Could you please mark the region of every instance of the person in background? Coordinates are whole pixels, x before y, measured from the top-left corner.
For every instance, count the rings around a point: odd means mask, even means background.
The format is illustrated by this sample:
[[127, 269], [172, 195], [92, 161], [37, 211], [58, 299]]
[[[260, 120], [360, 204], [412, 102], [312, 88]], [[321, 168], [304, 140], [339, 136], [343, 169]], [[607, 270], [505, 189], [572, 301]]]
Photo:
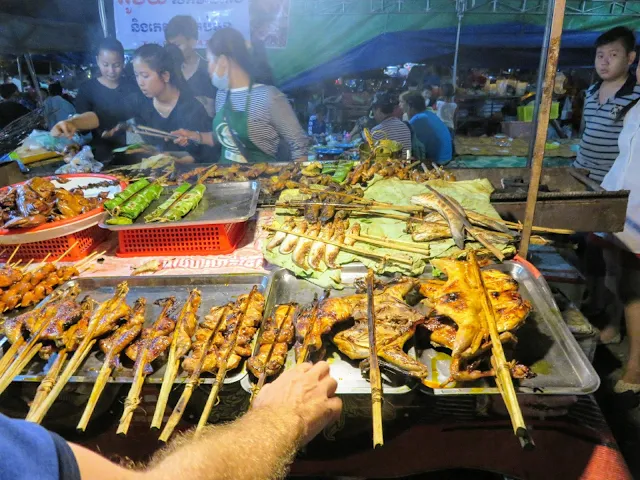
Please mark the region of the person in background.
[[327, 107], [323, 104], [319, 104], [315, 109], [315, 114], [310, 116], [308, 124], [308, 133], [310, 136], [319, 135], [325, 135], [327, 131], [326, 117], [327, 113]]
[[438, 117], [435, 113], [425, 108], [424, 103], [424, 98], [417, 92], [404, 92], [400, 98], [400, 104], [410, 119], [409, 123], [419, 141], [424, 145], [427, 159], [440, 165], [447, 164], [452, 158], [452, 142], [451, 135], [448, 128]]
[[14, 83], [7, 83], [0, 85], [0, 97], [3, 99], [0, 102], [0, 129], [4, 128], [12, 122], [29, 113], [30, 110], [22, 105], [19, 101], [20, 92]]
[[216, 114], [213, 124], [213, 131], [181, 129], [172, 133], [182, 136], [175, 142], [183, 146], [191, 139], [202, 139], [207, 145], [222, 144], [221, 162], [254, 163], [282, 160], [278, 156], [280, 142], [284, 140], [289, 148], [288, 160], [304, 161], [308, 159], [309, 138], [301, 127], [295, 114], [284, 94], [274, 87], [254, 82], [252, 58], [241, 33], [231, 28], [224, 28], [215, 32], [208, 43], [209, 72], [213, 83], [218, 89], [216, 100]]
[[373, 115], [377, 124], [371, 131], [374, 140], [379, 140], [386, 139], [395, 141], [402, 144], [403, 148], [403, 157], [411, 148], [411, 131], [407, 124], [393, 115], [398, 103], [395, 98], [385, 92], [376, 96], [372, 105]]
[[274, 381], [264, 386], [256, 398], [250, 410], [234, 422], [220, 425], [209, 425], [195, 438], [192, 431], [184, 434], [158, 453], [146, 467], [133, 470], [119, 466], [85, 447], [72, 443], [36, 424], [0, 415], [0, 452], [5, 460], [0, 471], [0, 480], [78, 480], [82, 479], [101, 480], [171, 480], [187, 478], [191, 480], [228, 479], [240, 480], [285, 478], [297, 452], [327, 426], [339, 419], [342, 409], [342, 401], [336, 396], [337, 382], [330, 375], [329, 366], [325, 361], [314, 365], [306, 363], [287, 370]]
[[601, 35], [596, 41], [596, 52], [595, 65], [600, 81], [587, 90], [583, 116], [584, 129], [577, 158], [572, 166], [587, 169], [592, 180], [601, 181], [611, 168], [619, 153], [618, 138], [623, 126], [623, 118], [618, 114], [632, 102], [640, 98], [640, 86], [636, 85], [636, 78], [628, 71], [636, 58], [634, 33], [626, 27], [616, 27]]
[[180, 49], [184, 57], [184, 61], [181, 68], [185, 79], [193, 94], [203, 105], [211, 118], [214, 114], [214, 100], [216, 96], [216, 89], [212, 84], [207, 69], [207, 62], [201, 58], [195, 48], [198, 41], [198, 27], [194, 17], [187, 15], [179, 15], [173, 17], [169, 22], [165, 30], [165, 38], [167, 42], [176, 46]]
[[433, 88], [429, 85], [425, 86], [422, 92], [422, 95], [425, 103], [425, 107], [427, 108], [431, 108], [433, 91], [432, 93]]
[[[605, 235], [605, 239], [608, 243], [603, 250], [606, 269], [605, 285], [615, 294], [623, 309], [629, 343], [629, 352], [624, 374], [614, 387], [614, 392], [619, 393], [627, 392], [640, 393], [640, 177], [637, 173], [640, 169], [640, 98], [628, 104], [619, 114], [625, 121], [618, 139], [620, 153], [601, 184], [604, 189], [612, 191], [630, 190], [623, 232]], [[615, 314], [608, 317], [609, 323], [601, 332], [602, 343], [613, 343], [620, 340], [620, 326], [621, 316]], [[637, 67], [636, 78], [640, 75], [640, 66]]]
[[[93, 130], [92, 146], [97, 149], [96, 159], [110, 154], [111, 150], [126, 144], [126, 133], [121, 132], [107, 140], [101, 137], [102, 133], [113, 128], [120, 122], [127, 121], [129, 112], [129, 99], [137, 90], [134, 84], [124, 81], [123, 77], [124, 61], [124, 49], [121, 43], [113, 38], [105, 38], [99, 44], [96, 59], [100, 74], [98, 78], [92, 78], [80, 86], [75, 102], [75, 107], [77, 114], [68, 124], [78, 124], [76, 129]], [[86, 128], [87, 125], [92, 125], [96, 123], [100, 126]], [[93, 121], [93, 117], [97, 117], [97, 123]]]
[[457, 110], [457, 105], [454, 100], [455, 90], [452, 84], [445, 84], [442, 88], [442, 100], [438, 100], [436, 104], [437, 114], [442, 121], [449, 129], [452, 136], [453, 136], [455, 128], [455, 117]]
[[44, 102], [44, 114], [47, 124], [47, 128], [51, 129], [59, 122], [67, 119], [76, 113], [75, 107], [62, 97], [63, 90], [60, 84], [56, 82], [49, 85], [48, 95]]
[[[133, 54], [133, 66], [137, 83], [144, 97], [138, 95], [131, 97], [125, 103], [124, 118], [133, 118], [137, 124], [168, 132], [184, 128], [196, 130], [203, 130], [208, 127], [210, 120], [202, 104], [192, 95], [180, 70], [183, 59], [180, 49], [170, 44], [163, 47], [156, 44], [147, 44], [138, 48]], [[72, 136], [76, 130], [90, 130], [102, 127], [99, 116], [93, 112], [87, 112], [81, 118], [77, 116], [57, 124], [51, 132], [55, 135]], [[196, 142], [186, 142], [181, 148], [197, 161], [211, 161], [211, 151], [196, 138]], [[166, 139], [142, 135], [145, 141], [163, 150], [177, 149]]]

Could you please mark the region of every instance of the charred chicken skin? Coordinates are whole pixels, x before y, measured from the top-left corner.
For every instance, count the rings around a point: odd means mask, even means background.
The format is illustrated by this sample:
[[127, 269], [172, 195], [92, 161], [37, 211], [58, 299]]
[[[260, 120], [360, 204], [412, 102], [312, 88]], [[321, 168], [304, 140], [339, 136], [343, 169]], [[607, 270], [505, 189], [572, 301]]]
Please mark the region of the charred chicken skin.
[[287, 304], [277, 306], [274, 313], [265, 321], [259, 342], [259, 349], [248, 361], [247, 367], [254, 376], [259, 377], [266, 371], [267, 376], [272, 376], [276, 375], [283, 369], [288, 351], [294, 339], [295, 333], [293, 323], [296, 309], [295, 305]]
[[120, 367], [119, 354], [136, 339], [142, 330], [145, 318], [146, 304], [146, 299], [140, 297], [134, 305], [133, 312], [128, 321], [119, 327], [110, 337], [100, 340], [99, 344], [100, 348], [106, 355], [105, 362], [109, 362], [110, 366], [116, 368]]

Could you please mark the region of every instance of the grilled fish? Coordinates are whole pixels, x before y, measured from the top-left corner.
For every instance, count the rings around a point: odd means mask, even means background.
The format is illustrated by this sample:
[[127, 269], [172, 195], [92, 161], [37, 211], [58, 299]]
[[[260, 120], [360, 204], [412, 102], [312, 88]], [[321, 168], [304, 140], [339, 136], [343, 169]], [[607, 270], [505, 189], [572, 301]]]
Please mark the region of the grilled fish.
[[311, 268], [315, 270], [320, 270], [322, 261], [323, 261], [327, 247], [328, 245], [322, 240], [330, 240], [334, 233], [334, 225], [330, 223], [324, 226], [321, 230], [317, 240], [312, 243], [308, 257], [308, 262]]
[[[335, 245], [327, 244], [325, 248], [325, 252], [324, 259], [326, 265], [330, 268], [338, 268], [338, 264], [337, 266], [336, 261], [341, 248]], [[333, 223], [335, 226], [333, 236], [332, 234], [331, 241], [342, 244], [345, 240], [345, 234], [346, 222], [341, 221]]]
[[[295, 247], [292, 254], [292, 259], [294, 263], [305, 270], [310, 269], [306, 259], [314, 240], [307, 238], [300, 238]], [[317, 223], [310, 226], [305, 233], [307, 235], [313, 237], [317, 237], [320, 231], [320, 224]]]
[[[267, 245], [267, 250], [271, 251], [280, 245], [281, 245], [284, 240], [288, 234], [284, 232], [277, 231], [270, 240]], [[281, 227], [283, 229], [289, 230], [295, 227], [295, 221], [291, 218], [285, 221]]]
[[430, 193], [412, 197], [411, 200], [412, 204], [420, 205], [438, 212], [447, 222], [453, 239], [457, 247], [464, 250], [465, 231], [463, 222], [457, 214], [458, 212], [448, 205], [446, 202], [439, 198], [435, 194]]
[[291, 253], [295, 248], [300, 238], [300, 237], [294, 234], [297, 233], [304, 234], [308, 228], [308, 224], [304, 219], [296, 224], [292, 231], [292, 233], [288, 234], [280, 245], [279, 252], [284, 255]]

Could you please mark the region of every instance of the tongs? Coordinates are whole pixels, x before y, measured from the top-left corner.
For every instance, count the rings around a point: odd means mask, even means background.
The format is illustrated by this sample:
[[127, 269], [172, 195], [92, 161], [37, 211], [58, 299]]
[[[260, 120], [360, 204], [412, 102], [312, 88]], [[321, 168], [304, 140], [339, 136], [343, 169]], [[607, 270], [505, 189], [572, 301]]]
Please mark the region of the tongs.
[[[103, 132], [102, 137], [105, 138], [110, 138], [120, 131], [127, 131], [141, 135], [166, 139], [164, 140], [183, 138], [179, 135], [176, 135], [165, 131], [137, 124], [134, 118], [126, 121], [118, 123], [113, 129]], [[194, 139], [189, 139], [189, 141], [197, 144], [201, 142]]]

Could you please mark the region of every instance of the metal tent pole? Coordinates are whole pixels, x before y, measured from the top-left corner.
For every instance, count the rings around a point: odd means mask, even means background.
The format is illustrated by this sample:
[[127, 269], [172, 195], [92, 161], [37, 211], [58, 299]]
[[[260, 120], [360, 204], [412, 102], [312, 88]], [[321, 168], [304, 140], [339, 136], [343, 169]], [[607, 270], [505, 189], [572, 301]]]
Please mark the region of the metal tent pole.
[[23, 92], [23, 83], [22, 72], [21, 59], [21, 55], [18, 54], [16, 57], [17, 66], [18, 72], [18, 76], [20, 84], [19, 89], [20, 92]]
[[[537, 80], [536, 95], [534, 101], [534, 108], [533, 121], [537, 122], [540, 109], [540, 103], [542, 96], [542, 92], [545, 76], [547, 61], [549, 53], [549, 42], [551, 27], [551, 22], [555, 3], [554, 0], [549, 0], [547, 6], [546, 22], [540, 59], [538, 76]], [[528, 158], [526, 166], [530, 168], [532, 164], [535, 137], [532, 137], [530, 141]]]
[[108, 31], [108, 25], [105, 4], [104, 0], [98, 0], [98, 5], [99, 15], [101, 26], [103, 33], [104, 38], [108, 37], [109, 32]]
[[35, 69], [30, 52], [29, 53], [24, 54], [25, 62], [27, 65], [30, 77], [36, 91], [37, 96], [39, 100], [39, 104], [42, 105], [44, 104], [44, 100], [40, 86], [40, 84], [36, 74]]
[[464, 15], [465, 6], [464, 8], [464, 0], [458, 0], [456, 6], [457, 13], [458, 18], [455, 47], [453, 67], [452, 82], [454, 89], [454, 93], [457, 88], [458, 66], [459, 52], [462, 20]]
[[542, 172], [548, 127], [560, 47], [566, 0], [549, 0], [553, 5], [551, 17], [547, 17], [547, 24], [551, 25], [547, 41], [549, 48], [537, 122], [533, 152], [533, 158], [522, 236], [520, 244], [519, 255], [523, 258], [527, 257], [534, 218], [539, 185]]

